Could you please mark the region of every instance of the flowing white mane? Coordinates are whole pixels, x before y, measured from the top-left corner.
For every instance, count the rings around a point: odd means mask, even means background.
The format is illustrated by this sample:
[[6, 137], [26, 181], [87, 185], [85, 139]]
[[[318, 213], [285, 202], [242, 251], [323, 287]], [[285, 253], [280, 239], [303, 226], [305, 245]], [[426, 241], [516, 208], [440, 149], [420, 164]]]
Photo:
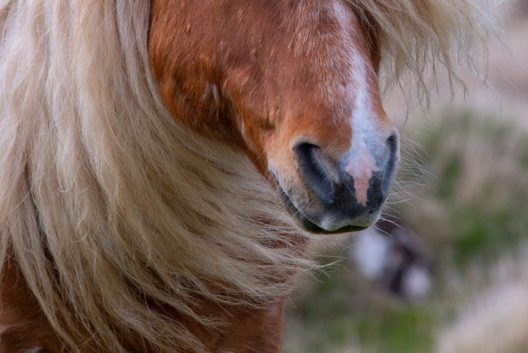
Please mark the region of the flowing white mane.
[[[150, 73], [147, 48], [149, 1], [94, 1], [0, 0], [0, 265], [16, 260], [28, 285], [48, 319], [65, 343], [87, 342], [78, 352], [126, 352], [126, 346], [117, 338], [132, 335], [161, 352], [200, 351], [200, 346], [189, 332], [171, 318], [162, 316], [145, 304], [145, 300], [207, 324], [214, 324], [192, 311], [196, 293], [216, 302], [261, 305], [287, 292], [291, 274], [310, 265], [296, 249], [294, 234], [300, 234], [285, 214], [270, 186], [243, 155], [217, 143], [205, 140], [180, 127], [164, 108]], [[423, 63], [431, 59], [429, 53], [443, 53], [440, 59], [449, 64], [446, 56], [451, 39], [464, 38], [466, 31], [445, 37], [453, 25], [456, 31], [462, 30], [466, 16], [450, 17], [469, 4], [466, 0], [439, 1], [435, 0], [378, 1], [374, 0], [348, 0], [379, 33], [384, 57], [398, 66], [402, 63], [421, 72]], [[388, 2], [399, 9], [390, 11]]]

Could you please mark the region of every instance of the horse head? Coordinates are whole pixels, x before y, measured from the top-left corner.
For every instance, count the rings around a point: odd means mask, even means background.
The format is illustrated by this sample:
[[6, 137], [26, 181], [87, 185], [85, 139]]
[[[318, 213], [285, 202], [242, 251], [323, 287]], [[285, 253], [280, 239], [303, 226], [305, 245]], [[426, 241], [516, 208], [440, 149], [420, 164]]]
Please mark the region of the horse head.
[[200, 133], [226, 142], [246, 153], [260, 171], [279, 191], [286, 207], [297, 221], [307, 230], [316, 233], [336, 233], [363, 229], [377, 221], [393, 180], [399, 157], [398, 135], [393, 124], [383, 109], [378, 82], [379, 55], [373, 34], [345, 0], [305, 1], [207, 0], [195, 2], [157, 0], [153, 2], [149, 39], [149, 52], [152, 68], [165, 104], [175, 118], [186, 126]]

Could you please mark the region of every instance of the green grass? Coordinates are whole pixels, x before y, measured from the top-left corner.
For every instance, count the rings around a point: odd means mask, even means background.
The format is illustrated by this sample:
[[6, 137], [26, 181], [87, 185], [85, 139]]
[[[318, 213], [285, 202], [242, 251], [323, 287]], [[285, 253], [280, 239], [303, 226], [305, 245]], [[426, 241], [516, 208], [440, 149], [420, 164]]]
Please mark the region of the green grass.
[[421, 307], [413, 307], [388, 310], [380, 317], [374, 317], [367, 315], [361, 318], [357, 318], [358, 323], [357, 328], [359, 336], [364, 338], [363, 345], [372, 347], [379, 352], [406, 353], [412, 351], [429, 352], [432, 347], [431, 331], [433, 319], [432, 314], [427, 308]]
[[415, 305], [411, 306], [384, 296], [381, 292], [372, 296], [368, 288], [364, 287], [358, 290], [358, 284], [353, 278], [354, 274], [341, 265], [335, 265], [327, 270], [327, 274], [318, 276], [315, 286], [296, 304], [294, 320], [302, 323], [302, 330], [296, 335], [302, 335], [303, 347], [291, 347], [285, 352], [290, 353], [304, 352], [309, 353], [318, 353], [341, 352], [349, 345], [362, 346], [369, 352], [400, 353], [415, 352], [427, 352], [431, 349], [432, 341], [431, 330], [435, 316], [428, 305]]

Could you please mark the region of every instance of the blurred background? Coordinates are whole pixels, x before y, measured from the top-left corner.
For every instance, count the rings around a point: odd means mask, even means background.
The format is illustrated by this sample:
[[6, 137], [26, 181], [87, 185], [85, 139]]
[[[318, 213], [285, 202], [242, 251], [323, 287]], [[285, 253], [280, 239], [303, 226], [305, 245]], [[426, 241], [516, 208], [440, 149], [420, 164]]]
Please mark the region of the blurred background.
[[498, 9], [500, 39], [490, 42], [488, 75], [486, 84], [470, 73], [462, 75], [468, 89], [456, 87], [452, 96], [448, 84], [440, 84], [427, 111], [421, 110], [419, 100], [396, 90], [386, 96], [386, 109], [399, 123], [402, 139], [402, 163], [393, 201], [389, 203], [385, 220], [369, 231], [348, 237], [320, 239], [317, 250], [322, 269], [309, 277], [300, 279], [296, 291], [289, 303], [285, 353], [426, 353], [524, 353], [528, 352], [528, 0], [501, 2]]

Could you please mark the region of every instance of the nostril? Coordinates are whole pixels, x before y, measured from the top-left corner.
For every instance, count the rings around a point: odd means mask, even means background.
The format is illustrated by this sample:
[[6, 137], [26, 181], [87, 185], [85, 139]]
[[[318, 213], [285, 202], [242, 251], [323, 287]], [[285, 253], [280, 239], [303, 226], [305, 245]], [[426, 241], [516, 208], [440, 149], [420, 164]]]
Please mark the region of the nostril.
[[303, 142], [294, 146], [293, 150], [300, 173], [306, 184], [322, 201], [328, 204], [334, 203], [335, 199], [335, 185], [337, 181], [337, 175], [330, 161], [325, 158], [320, 147], [310, 143]]
[[[386, 142], [389, 149], [389, 156], [384, 168], [384, 172], [381, 178], [381, 193], [379, 194], [386, 196], [388, 193], [391, 184], [395, 176], [397, 163], [399, 158], [398, 147], [399, 142], [398, 140], [398, 136], [395, 132], [387, 138]], [[383, 202], [384, 196], [381, 202]]]
[[381, 187], [383, 175], [380, 173], [376, 172], [372, 177], [369, 182], [369, 187], [373, 193], [379, 194], [382, 190]]
[[388, 137], [386, 141], [386, 142], [389, 147], [391, 151], [391, 153], [395, 153], [397, 149], [398, 143], [398, 138], [397, 134], [394, 133]]
[[374, 172], [369, 182], [368, 197], [367, 207], [371, 210], [371, 212], [375, 211], [379, 209], [383, 203], [384, 199], [383, 182], [384, 176], [385, 176], [383, 172]]

